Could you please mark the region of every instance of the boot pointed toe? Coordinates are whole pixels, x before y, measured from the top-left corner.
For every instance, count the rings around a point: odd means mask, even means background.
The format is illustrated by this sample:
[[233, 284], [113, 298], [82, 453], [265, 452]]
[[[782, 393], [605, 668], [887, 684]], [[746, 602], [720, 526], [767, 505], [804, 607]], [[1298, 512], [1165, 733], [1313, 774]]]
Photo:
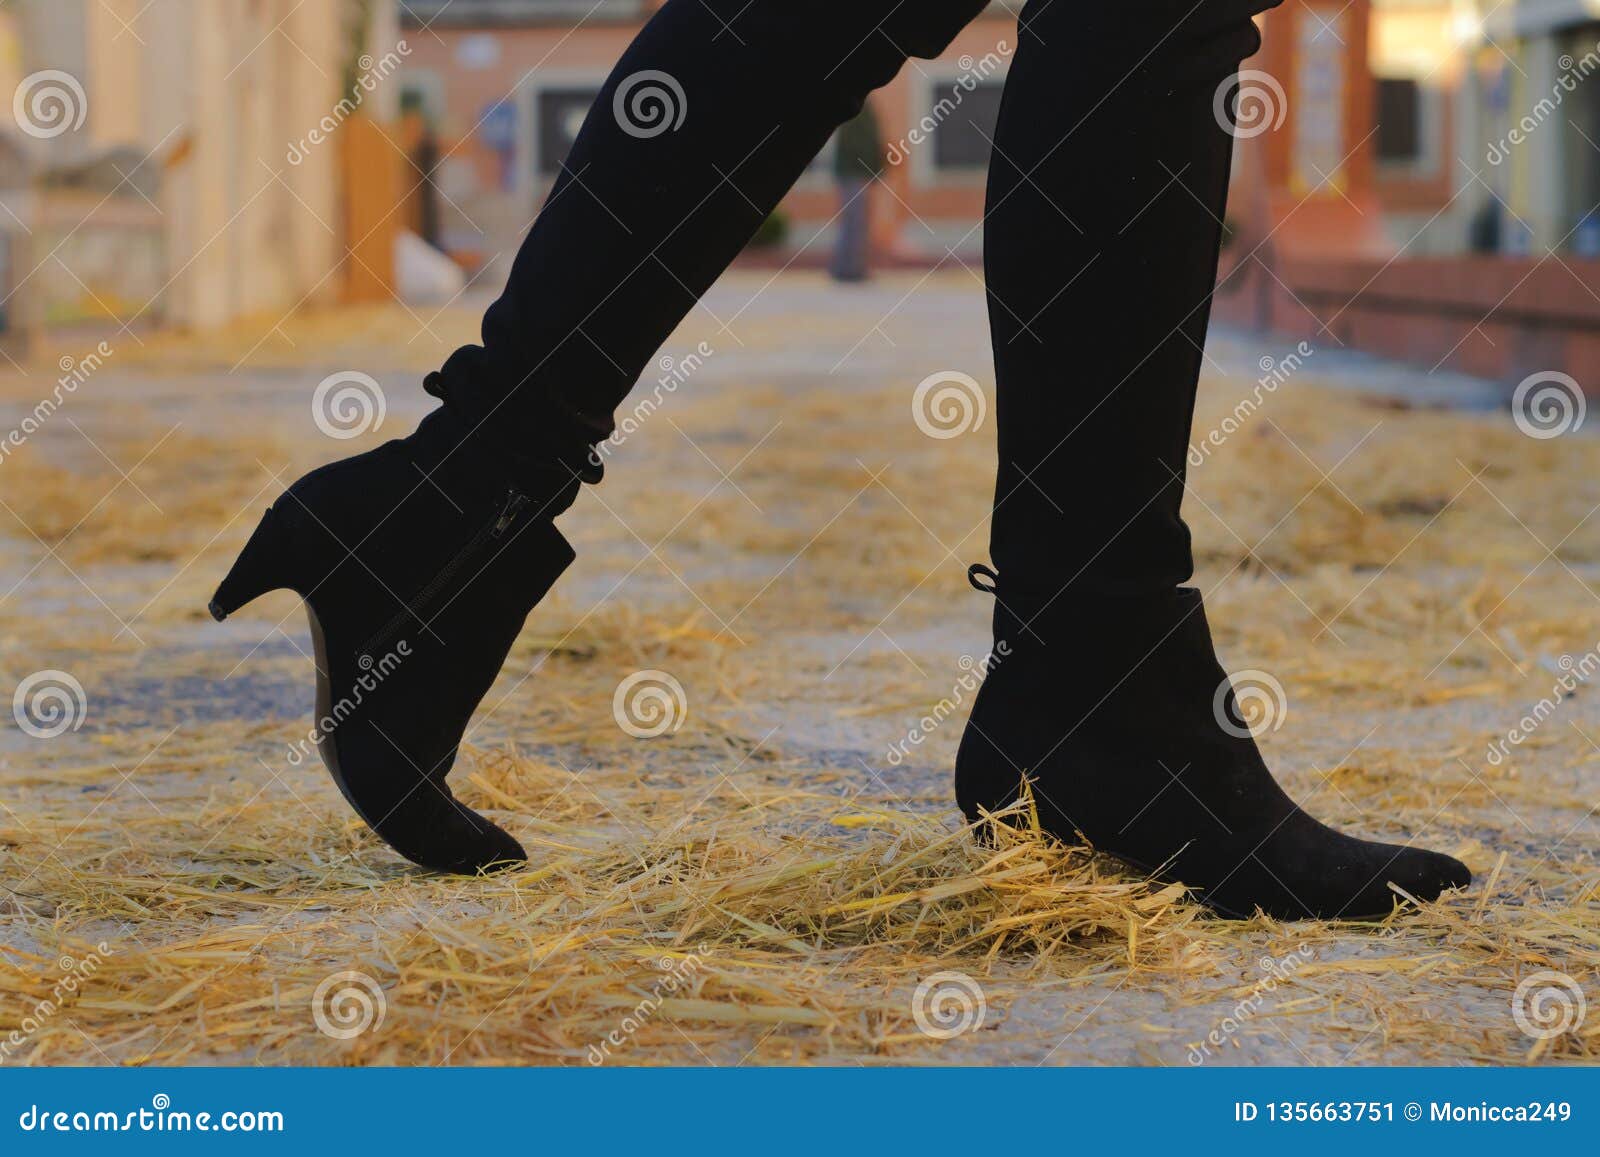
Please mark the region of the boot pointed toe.
[[456, 819], [441, 824], [431, 832], [424, 843], [415, 844], [408, 838], [404, 846], [397, 842], [392, 845], [415, 864], [436, 872], [457, 875], [492, 874], [514, 869], [527, 862], [527, 854], [519, 842], [495, 823], [457, 803]]

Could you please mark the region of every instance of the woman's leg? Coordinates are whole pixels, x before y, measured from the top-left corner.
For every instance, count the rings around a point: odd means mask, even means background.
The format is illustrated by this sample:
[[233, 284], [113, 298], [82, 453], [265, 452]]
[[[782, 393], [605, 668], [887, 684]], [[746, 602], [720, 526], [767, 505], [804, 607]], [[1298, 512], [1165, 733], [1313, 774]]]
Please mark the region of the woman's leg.
[[1198, 592], [1178, 588], [1193, 573], [1188, 531], [1181, 518], [1186, 451], [1220, 242], [1232, 143], [1228, 111], [1215, 96], [1260, 41], [1250, 16], [1275, 0], [1154, 0], [1139, 5], [1030, 0], [1004, 98], [991, 172], [986, 229], [986, 271], [997, 366], [1000, 462], [990, 551], [998, 568], [995, 665], [979, 697], [958, 759], [957, 790], [969, 815], [1007, 805], [1029, 777], [1044, 824], [1067, 839], [1079, 836], [1150, 870], [1166, 867], [1221, 910], [1248, 915], [1258, 906], [1276, 915], [1368, 916], [1390, 911], [1390, 880], [1422, 898], [1469, 879], [1464, 867], [1443, 856], [1349, 839], [1312, 820], [1281, 792], [1262, 762], [1212, 649]]
[[934, 56], [986, 6], [984, 0], [669, 0], [634, 41], [605, 84], [515, 262], [505, 291], [484, 317], [481, 345], [459, 349], [429, 386], [474, 425], [491, 415], [512, 449], [535, 462], [579, 456], [612, 432], [612, 414], [666, 338], [741, 250], [840, 124], [857, 115], [868, 92], [890, 81], [909, 56]]
[[1032, 0], [1023, 13], [1023, 30], [1006, 88], [990, 178], [985, 263], [998, 381], [997, 416], [1001, 454], [990, 553], [1006, 579], [1067, 597], [1170, 589], [1191, 577], [1189, 534], [1179, 514], [1189, 430], [1216, 271], [1233, 138], [1216, 116], [1214, 93], [1260, 43], [1251, 16], [1277, 0], [1149, 0], [1140, 4], [1084, 4], [1069, 0]]
[[650, 21], [610, 77], [515, 261], [507, 289], [484, 318], [483, 344], [458, 350], [427, 386], [446, 401], [412, 436], [320, 469], [295, 483], [270, 509], [211, 604], [219, 620], [267, 590], [290, 586], [308, 602], [318, 658], [318, 749], [339, 787], [363, 819], [403, 855], [437, 870], [471, 872], [524, 859], [516, 840], [456, 801], [445, 782], [471, 715], [491, 685], [528, 613], [573, 559], [553, 522], [591, 472], [590, 447], [611, 433], [611, 414], [657, 349], [744, 245], [839, 124], [856, 114], [869, 91], [891, 79], [909, 55], [935, 55], [986, 4], [979, 0], [670, 0]]

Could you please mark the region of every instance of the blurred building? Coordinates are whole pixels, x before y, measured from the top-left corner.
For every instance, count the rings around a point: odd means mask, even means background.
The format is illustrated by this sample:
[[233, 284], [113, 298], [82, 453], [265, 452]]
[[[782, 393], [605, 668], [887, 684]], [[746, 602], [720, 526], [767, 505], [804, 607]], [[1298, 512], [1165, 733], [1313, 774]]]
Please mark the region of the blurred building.
[[1513, 383], [1535, 373], [1561, 372], [1600, 392], [1600, 298], [1591, 286], [1599, 280], [1600, 130], [1594, 123], [1600, 100], [1600, 0], [1291, 0], [1262, 17], [1265, 45], [1240, 86], [1263, 92], [1275, 115], [1240, 132], [1229, 244], [1214, 311], [1220, 318], [1307, 339], [1321, 346], [1369, 350], [1439, 370], [1458, 370]]
[[[506, 262], [536, 211], [603, 80], [660, 0], [415, 0], [406, 0], [401, 21], [416, 49], [406, 63], [404, 103], [437, 134], [438, 190], [439, 240], [448, 251], [470, 265]], [[1014, 4], [995, 4], [938, 59], [908, 69], [874, 98], [892, 162], [884, 178], [895, 194], [874, 198], [874, 233], [881, 251], [910, 260], [938, 259], [951, 247], [974, 259], [980, 251], [983, 190], [992, 128], [1009, 59], [1016, 43]], [[788, 254], [825, 262], [837, 205], [829, 151], [824, 151], [781, 208]]]
[[1465, 48], [1477, 29], [1474, 0], [1375, 0], [1367, 52], [1370, 73], [1374, 193], [1381, 210], [1383, 231], [1389, 243], [1413, 253], [1462, 253], [1469, 247], [1472, 217], [1480, 199], [1472, 194], [1473, 176], [1459, 162], [1458, 142], [1470, 135], [1475, 122], [1468, 91], [1469, 56]]
[[1503, 207], [1492, 238], [1504, 252], [1527, 253], [1553, 247], [1591, 258], [1600, 254], [1600, 75], [1600, 0], [1526, 0], [1520, 3], [1485, 7], [1474, 43], [1474, 96], [1484, 133], [1476, 163], [1487, 165], [1486, 179]]
[[[73, 324], [94, 319], [206, 326], [250, 314], [278, 312], [338, 296], [347, 251], [349, 182], [344, 179], [348, 113], [370, 122], [393, 118], [380, 85], [352, 100], [357, 58], [366, 44], [395, 41], [392, 5], [378, 0], [14, 0], [0, 19], [0, 69], [6, 113], [0, 120], [0, 224], [8, 255], [0, 265], [9, 326]], [[332, 125], [322, 146], [307, 144], [308, 135]], [[398, 165], [404, 159], [385, 146], [382, 154]]]
[[1586, 258], [1600, 255], [1600, 86], [1589, 82], [1600, 69], [1600, 0], [1374, 0], [1368, 61], [1374, 78], [1373, 138], [1377, 190], [1389, 239], [1412, 255], [1478, 252], [1521, 256], [1554, 251]]
[[[1585, 287], [1600, 238], [1600, 81], [1585, 85], [1590, 70], [1600, 71], [1600, 0], [1289, 0], [1261, 17], [1266, 45], [1243, 73], [1240, 99], [1266, 118], [1241, 124], [1224, 268], [1214, 313], [1226, 321], [1504, 379], [1555, 368], [1600, 383], [1600, 297]], [[545, 193], [610, 68], [657, 2], [645, 0], [407, 0], [401, 19], [416, 47], [401, 82], [412, 141], [440, 163], [427, 204], [410, 212], [456, 259], [496, 280]], [[874, 99], [890, 156], [873, 231], [880, 257], [927, 263], [980, 254], [984, 173], [1021, 5], [995, 4], [940, 59], [908, 68]], [[786, 264], [825, 261], [836, 204], [826, 150], [779, 210], [788, 231], [779, 258]]]
[[[502, 274], [610, 69], [658, 0], [15, 0], [0, 6], [0, 95], [14, 94], [12, 118], [0, 118], [0, 329], [93, 317], [201, 325], [343, 297], [387, 299], [415, 273], [439, 285], [437, 255], [398, 232], [408, 227], [493, 284]], [[1262, 17], [1265, 45], [1239, 78], [1240, 123], [1224, 263], [1214, 314], [1224, 321], [1507, 379], [1556, 369], [1597, 384], [1600, 380], [1600, 0], [1288, 0]], [[926, 264], [980, 256], [984, 174], [1021, 4], [995, 2], [939, 59], [910, 66], [874, 99], [890, 161], [872, 211], [878, 260]], [[780, 208], [776, 261], [825, 263], [837, 204], [827, 148]]]

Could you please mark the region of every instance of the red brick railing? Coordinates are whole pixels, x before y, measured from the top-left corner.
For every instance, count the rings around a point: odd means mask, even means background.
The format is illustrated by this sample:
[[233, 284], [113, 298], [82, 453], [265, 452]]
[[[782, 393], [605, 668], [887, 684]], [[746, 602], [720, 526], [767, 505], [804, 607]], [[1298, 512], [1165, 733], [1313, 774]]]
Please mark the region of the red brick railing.
[[1219, 321], [1265, 328], [1314, 341], [1328, 341], [1418, 364], [1514, 382], [1536, 371], [1557, 370], [1573, 375], [1589, 392], [1600, 394], [1600, 262], [1556, 254], [1541, 259], [1482, 256], [1376, 259], [1281, 259], [1272, 263], [1273, 278], [1252, 264], [1230, 275], [1225, 271], [1213, 313]]

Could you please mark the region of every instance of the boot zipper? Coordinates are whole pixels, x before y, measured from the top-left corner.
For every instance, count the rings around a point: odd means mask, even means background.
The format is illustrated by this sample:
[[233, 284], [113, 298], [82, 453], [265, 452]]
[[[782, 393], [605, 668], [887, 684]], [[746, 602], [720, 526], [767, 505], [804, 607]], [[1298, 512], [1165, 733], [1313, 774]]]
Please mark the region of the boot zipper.
[[514, 491], [510, 491], [505, 505], [492, 530], [492, 537], [501, 537], [523, 508], [527, 506], [530, 500], [526, 495]]
[[401, 610], [384, 624], [357, 653], [358, 664], [364, 661], [370, 666], [380, 649], [391, 641], [411, 619], [423, 621], [423, 612], [448, 586], [467, 561], [488, 542], [501, 538], [530, 500], [528, 496], [513, 490], [508, 492], [499, 512], [491, 522], [485, 524]]

